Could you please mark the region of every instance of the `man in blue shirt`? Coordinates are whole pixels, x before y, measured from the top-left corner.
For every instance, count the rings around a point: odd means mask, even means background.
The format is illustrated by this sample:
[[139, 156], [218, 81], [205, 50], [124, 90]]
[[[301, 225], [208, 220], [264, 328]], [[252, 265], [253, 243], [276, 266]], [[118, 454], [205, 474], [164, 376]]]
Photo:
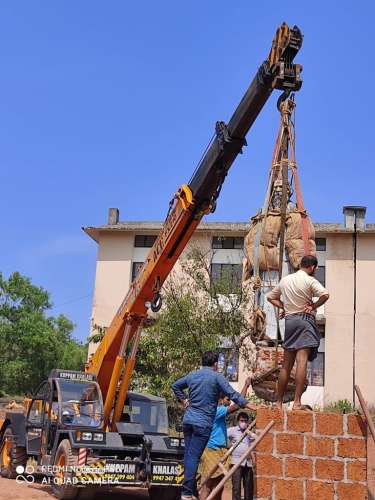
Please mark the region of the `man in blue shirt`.
[[[209, 440], [215, 416], [220, 393], [223, 393], [239, 406], [252, 410], [256, 410], [256, 406], [250, 403], [239, 393], [235, 391], [221, 374], [217, 373], [218, 365], [218, 353], [208, 351], [202, 355], [202, 369], [192, 372], [176, 381], [172, 386], [173, 392], [186, 410], [183, 422], [185, 444], [184, 461], [184, 479], [181, 500], [198, 500], [196, 478], [197, 469], [202, 454]], [[184, 391], [188, 388], [188, 397]]]

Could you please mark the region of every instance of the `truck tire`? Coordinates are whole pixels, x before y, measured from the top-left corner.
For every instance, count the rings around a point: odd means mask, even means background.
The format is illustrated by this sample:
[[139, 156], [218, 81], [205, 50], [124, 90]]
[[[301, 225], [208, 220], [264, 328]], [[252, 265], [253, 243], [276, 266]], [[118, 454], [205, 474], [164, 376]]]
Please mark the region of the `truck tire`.
[[[78, 496], [79, 488], [69, 483], [69, 481], [73, 476], [72, 472], [66, 471], [57, 471], [53, 477], [52, 486], [53, 493], [59, 500], [75, 500]], [[78, 460], [78, 452], [72, 449], [68, 439], [64, 439], [60, 443], [55, 455], [54, 466], [63, 467], [73, 467], [77, 466]]]
[[158, 486], [154, 486], [149, 489], [149, 499], [152, 500], [179, 500], [181, 497], [181, 489], [178, 487]]
[[8, 426], [5, 431], [2, 438], [0, 446], [0, 475], [5, 478], [12, 479], [16, 478], [19, 473], [16, 469], [20, 466], [25, 468], [27, 460], [26, 448], [15, 444], [14, 439], [12, 428]]

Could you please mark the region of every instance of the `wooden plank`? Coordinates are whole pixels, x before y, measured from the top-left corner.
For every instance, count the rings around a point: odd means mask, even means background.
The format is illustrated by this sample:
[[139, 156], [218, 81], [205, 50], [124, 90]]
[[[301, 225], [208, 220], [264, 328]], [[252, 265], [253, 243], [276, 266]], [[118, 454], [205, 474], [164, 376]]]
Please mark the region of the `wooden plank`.
[[261, 432], [252, 445], [248, 449], [239, 459], [238, 463], [232, 467], [220, 482], [209, 495], [206, 500], [213, 500], [217, 494], [221, 491], [225, 484], [233, 475], [236, 471], [241, 465], [244, 460], [247, 460], [251, 453], [267, 434], [274, 424], [273, 419]]
[[358, 385], [355, 385], [355, 390], [357, 394], [359, 400], [368, 425], [370, 431], [374, 441], [375, 441], [375, 427], [368, 410], [367, 406], [360, 389]]
[[[220, 466], [219, 465], [219, 464], [223, 465], [232, 454], [233, 452], [247, 436], [251, 434], [251, 432], [254, 427], [256, 423], [256, 419], [254, 419], [249, 425], [245, 431], [244, 431], [243, 435], [240, 440], [229, 448], [228, 450], [218, 463], [214, 466], [212, 468], [204, 479], [202, 483], [200, 485], [198, 491], [200, 491], [206, 483]], [[225, 474], [227, 472], [226, 468], [225, 470]]]

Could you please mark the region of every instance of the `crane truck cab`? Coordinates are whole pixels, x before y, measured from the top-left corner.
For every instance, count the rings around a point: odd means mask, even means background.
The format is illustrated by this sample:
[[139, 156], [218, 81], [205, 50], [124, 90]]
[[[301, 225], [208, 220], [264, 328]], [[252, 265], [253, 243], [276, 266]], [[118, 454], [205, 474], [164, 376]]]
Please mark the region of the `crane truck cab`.
[[86, 499], [91, 490], [93, 494], [100, 488], [112, 488], [118, 486], [134, 486], [147, 488], [151, 499], [175, 500], [179, 497], [183, 474], [183, 457], [184, 443], [182, 438], [169, 436], [168, 414], [165, 399], [129, 391], [121, 420], [116, 425], [116, 431], [109, 432], [104, 426], [102, 395], [94, 374], [65, 370], [53, 370], [48, 379], [40, 385], [26, 406], [25, 413], [7, 412], [0, 424], [0, 470], [3, 477], [14, 478], [23, 473], [32, 474], [41, 474], [52, 487], [54, 494], [61, 499], [78, 498], [84, 488]]

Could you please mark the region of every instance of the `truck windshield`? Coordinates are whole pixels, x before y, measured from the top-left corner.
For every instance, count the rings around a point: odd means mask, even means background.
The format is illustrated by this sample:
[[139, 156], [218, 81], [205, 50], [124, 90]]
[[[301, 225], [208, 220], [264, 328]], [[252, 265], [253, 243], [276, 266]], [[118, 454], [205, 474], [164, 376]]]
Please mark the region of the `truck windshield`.
[[166, 404], [163, 402], [158, 402], [143, 400], [131, 400], [129, 405], [129, 401], [124, 409], [125, 419], [133, 423], [137, 423], [141, 424], [145, 433], [168, 434], [168, 418]]
[[103, 413], [102, 403], [96, 383], [83, 381], [58, 380], [61, 396], [61, 419], [64, 424], [71, 425], [77, 425], [97, 427], [101, 424]]

